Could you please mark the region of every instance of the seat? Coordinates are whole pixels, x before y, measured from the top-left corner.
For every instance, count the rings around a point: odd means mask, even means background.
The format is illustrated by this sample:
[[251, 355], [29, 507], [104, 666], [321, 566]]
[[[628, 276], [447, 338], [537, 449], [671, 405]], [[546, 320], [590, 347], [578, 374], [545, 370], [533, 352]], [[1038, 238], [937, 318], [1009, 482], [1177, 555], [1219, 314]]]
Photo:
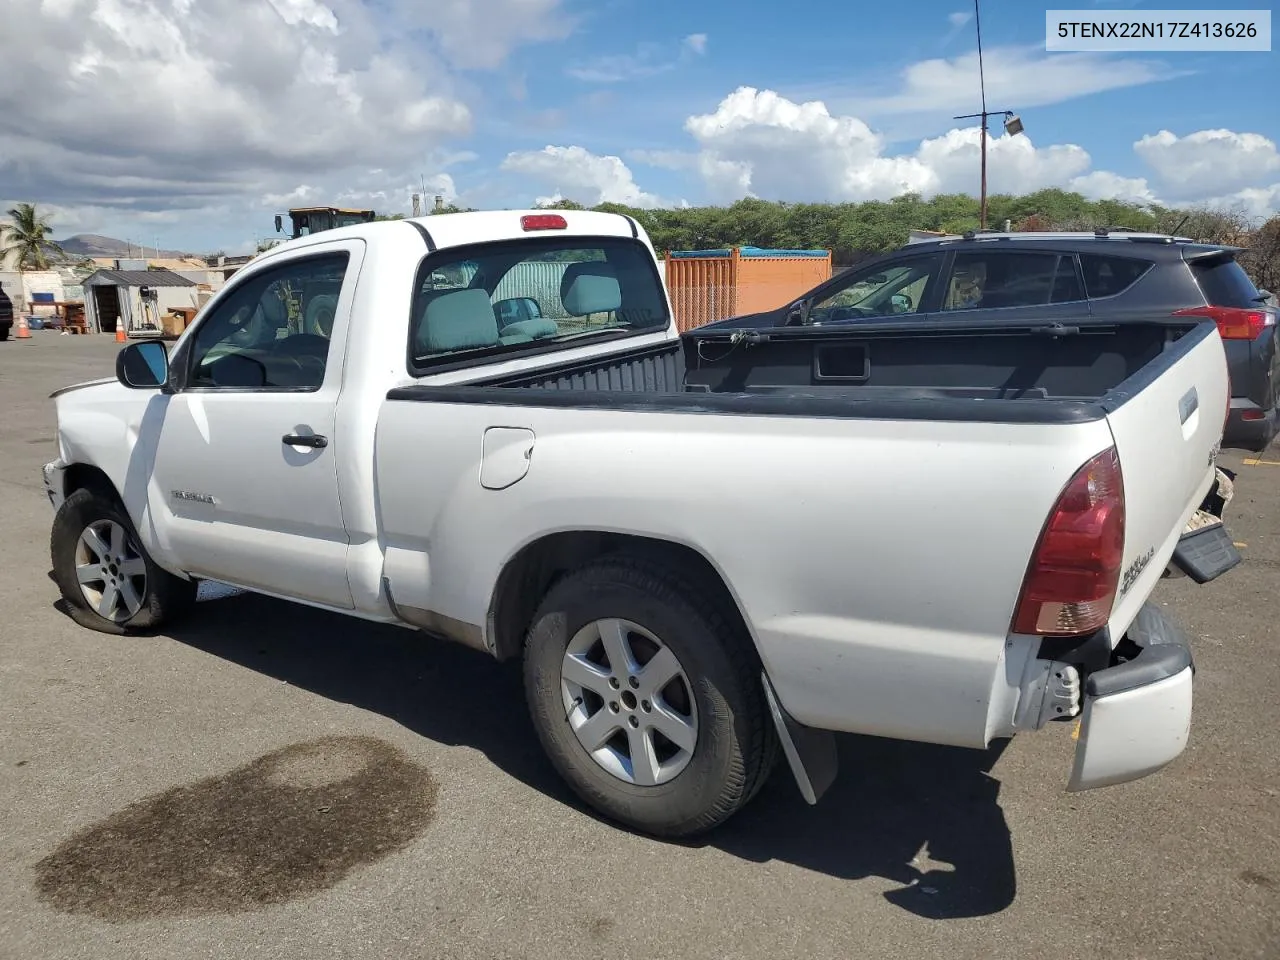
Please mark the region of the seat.
[[561, 298], [565, 311], [572, 316], [585, 316], [596, 313], [608, 313], [619, 309], [622, 304], [620, 285], [613, 267], [602, 261], [573, 262], [566, 269], [561, 282]]
[[500, 342], [496, 315], [487, 293], [481, 289], [449, 290], [430, 296], [423, 307], [414, 336], [415, 351], [421, 355], [497, 346]]

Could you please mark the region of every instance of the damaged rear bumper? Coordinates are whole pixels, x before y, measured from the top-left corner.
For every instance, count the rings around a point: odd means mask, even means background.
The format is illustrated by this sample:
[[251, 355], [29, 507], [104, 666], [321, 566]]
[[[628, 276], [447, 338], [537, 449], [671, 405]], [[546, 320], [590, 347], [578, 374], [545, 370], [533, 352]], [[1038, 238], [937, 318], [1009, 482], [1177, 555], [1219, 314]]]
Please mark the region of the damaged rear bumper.
[[1186, 633], [1149, 602], [1139, 613], [1109, 667], [1089, 674], [1084, 685], [1084, 701], [1077, 731], [1077, 746], [1067, 790], [1080, 791], [1137, 780], [1161, 769], [1182, 753], [1188, 741], [1192, 716], [1194, 663]]

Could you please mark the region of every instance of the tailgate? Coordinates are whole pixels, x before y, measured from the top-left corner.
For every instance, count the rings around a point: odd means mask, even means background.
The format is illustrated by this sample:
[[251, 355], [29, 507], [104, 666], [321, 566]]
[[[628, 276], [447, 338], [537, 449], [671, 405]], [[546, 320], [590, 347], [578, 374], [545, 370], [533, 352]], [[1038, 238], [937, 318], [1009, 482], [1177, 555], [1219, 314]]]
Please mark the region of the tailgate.
[[1213, 322], [1199, 324], [1167, 347], [1165, 352], [1117, 388], [1105, 404], [1124, 479], [1126, 530], [1119, 592], [1110, 624], [1113, 643], [1123, 636], [1162, 574], [1187, 523], [1212, 487], [1230, 391], [1224, 345]]

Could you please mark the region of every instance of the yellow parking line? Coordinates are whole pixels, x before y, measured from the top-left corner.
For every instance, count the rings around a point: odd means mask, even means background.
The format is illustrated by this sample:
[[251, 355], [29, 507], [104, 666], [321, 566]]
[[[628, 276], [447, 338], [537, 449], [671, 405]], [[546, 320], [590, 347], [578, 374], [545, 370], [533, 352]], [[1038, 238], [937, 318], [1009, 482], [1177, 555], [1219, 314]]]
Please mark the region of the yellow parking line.
[[1243, 548], [1247, 547], [1247, 542], [1233, 542], [1233, 546], [1237, 548]]
[[1275, 465], [1280, 466], [1280, 461], [1263, 460], [1256, 458], [1243, 458], [1242, 462], [1246, 465]]

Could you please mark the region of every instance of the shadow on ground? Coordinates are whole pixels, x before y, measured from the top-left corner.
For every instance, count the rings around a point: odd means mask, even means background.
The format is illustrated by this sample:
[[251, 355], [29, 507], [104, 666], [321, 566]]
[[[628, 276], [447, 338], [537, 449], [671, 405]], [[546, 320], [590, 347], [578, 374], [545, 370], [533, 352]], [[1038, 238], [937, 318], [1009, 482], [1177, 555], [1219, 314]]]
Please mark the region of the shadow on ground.
[[[804, 804], [784, 762], [755, 801], [725, 826], [699, 841], [751, 862], [781, 860], [843, 879], [882, 877], [903, 885], [885, 898], [913, 914], [939, 919], [990, 915], [1012, 904], [1016, 889], [1010, 834], [998, 801], [999, 783], [988, 774], [1005, 744], [978, 751], [844, 735], [840, 740], [841, 776], [816, 808]], [[247, 593], [200, 604], [200, 615], [170, 630], [174, 640], [331, 699], [380, 713], [434, 742], [480, 749], [499, 769], [583, 814], [591, 816], [545, 761], [526, 712], [518, 661], [500, 665], [484, 654], [393, 627], [382, 627]]]

